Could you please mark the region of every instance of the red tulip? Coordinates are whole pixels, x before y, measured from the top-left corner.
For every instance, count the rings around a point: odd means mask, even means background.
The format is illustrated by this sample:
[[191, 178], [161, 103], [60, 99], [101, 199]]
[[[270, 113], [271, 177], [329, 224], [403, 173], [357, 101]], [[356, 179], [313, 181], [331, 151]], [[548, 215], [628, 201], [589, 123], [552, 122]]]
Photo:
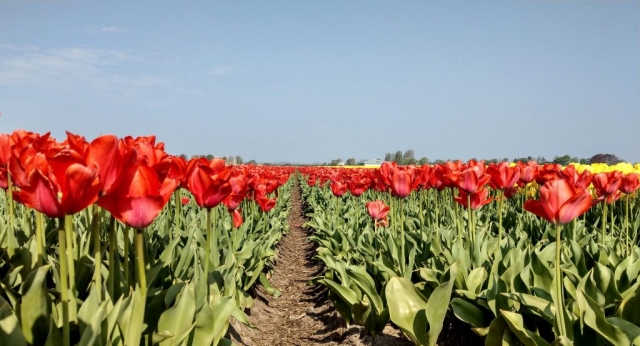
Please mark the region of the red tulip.
[[8, 173], [7, 166], [10, 160], [11, 156], [11, 136], [8, 134], [0, 134], [0, 188], [7, 190], [8, 186]]
[[397, 197], [404, 198], [410, 195], [420, 182], [416, 177], [415, 172], [415, 168], [411, 166], [407, 168], [395, 167], [391, 170], [390, 179], [390, 185], [392, 194]]
[[181, 200], [182, 205], [185, 206], [190, 202], [190, 199], [187, 197], [182, 197]]
[[213, 160], [210, 162], [203, 158], [197, 158], [190, 161], [187, 166], [187, 188], [192, 194], [198, 206], [206, 208], [213, 208], [220, 204], [231, 192], [231, 185], [228, 183], [231, 176], [231, 170], [224, 167], [224, 161], [222, 167]]
[[256, 201], [260, 207], [263, 212], [268, 212], [276, 206], [277, 201], [275, 198], [271, 199], [265, 196], [261, 196], [257, 198], [256, 197]]
[[562, 176], [570, 183], [576, 187], [585, 189], [591, 184], [592, 180], [592, 176], [589, 170], [585, 170], [581, 173], [578, 173], [573, 165], [568, 165], [565, 169], [561, 171]]
[[502, 162], [497, 165], [492, 165], [488, 167], [486, 171], [490, 175], [492, 184], [496, 189], [505, 190], [513, 187], [519, 179], [520, 175], [520, 169], [516, 166], [510, 167], [508, 162]]
[[470, 196], [471, 209], [475, 210], [493, 201], [493, 198], [488, 197], [489, 193], [488, 189], [485, 186], [473, 193], [469, 194], [463, 190], [459, 190], [460, 193], [459, 196], [454, 198], [456, 202], [465, 207], [468, 208], [469, 200], [468, 196]]
[[593, 175], [592, 179], [592, 183], [596, 191], [597, 196], [599, 197], [595, 202], [606, 201], [609, 205], [615, 201], [620, 197], [620, 193], [619, 189], [622, 183], [622, 172], [618, 171], [613, 171], [611, 172], [603, 172]]
[[240, 210], [238, 209], [236, 209], [231, 212], [233, 222], [233, 226], [234, 228], [238, 228], [242, 225], [243, 221], [242, 215]]
[[385, 219], [390, 211], [390, 207], [385, 204], [382, 200], [378, 200], [366, 203], [366, 207], [368, 212], [370, 216], [373, 220], [378, 221]]
[[531, 161], [526, 164], [521, 163], [523, 162], [518, 162], [518, 166], [520, 170], [520, 173], [519, 182], [526, 185], [527, 184], [533, 181], [534, 181], [536, 174], [538, 165], [535, 161]]
[[638, 173], [632, 172], [623, 177], [620, 187], [620, 191], [626, 194], [631, 194], [633, 193], [640, 188], [640, 176]]
[[484, 166], [477, 165], [468, 168], [463, 171], [455, 172], [448, 175], [448, 178], [452, 180], [457, 187], [462, 191], [466, 192], [467, 194], [471, 194], [477, 191], [487, 184], [492, 177], [484, 172]]
[[538, 185], [543, 186], [546, 182], [557, 179], [563, 178], [561, 171], [562, 171], [562, 167], [558, 164], [548, 163], [538, 167], [536, 174], [535, 179]]
[[331, 188], [332, 192], [336, 197], [340, 197], [344, 195], [348, 190], [347, 185], [337, 181], [335, 181], [331, 183]]
[[88, 166], [83, 162], [74, 162], [65, 154], [61, 154], [49, 160], [41, 153], [37, 153], [33, 159], [33, 168], [26, 172], [27, 178], [18, 191], [13, 192], [15, 200], [52, 218], [59, 218], [79, 212], [96, 201], [101, 186], [98, 177], [98, 169], [94, 166]]
[[575, 187], [564, 179], [555, 179], [544, 184], [540, 189], [540, 200], [529, 200], [525, 202], [524, 209], [530, 212], [541, 217], [554, 224], [565, 224], [583, 214], [590, 208], [592, 200], [591, 194], [584, 189]]
[[[144, 156], [137, 159], [135, 164], [124, 168], [122, 172], [122, 176], [112, 193], [103, 196], [98, 200], [98, 204], [110, 212], [116, 218], [122, 222], [136, 229], [142, 229], [152, 223], [167, 202], [180, 182], [174, 179], [166, 178], [161, 181], [158, 176], [156, 171], [147, 165]], [[126, 155], [136, 155], [136, 151], [132, 150]], [[130, 161], [125, 157], [125, 161]]]
[[[118, 140], [116, 136], [110, 135], [105, 135], [94, 139], [88, 146], [85, 157], [88, 164], [94, 164], [98, 167], [100, 180], [102, 184], [102, 194], [108, 194], [114, 189], [121, 174], [123, 166], [131, 166], [135, 162], [124, 162], [126, 148], [123, 142]], [[131, 160], [137, 159], [133, 154], [127, 157]]]

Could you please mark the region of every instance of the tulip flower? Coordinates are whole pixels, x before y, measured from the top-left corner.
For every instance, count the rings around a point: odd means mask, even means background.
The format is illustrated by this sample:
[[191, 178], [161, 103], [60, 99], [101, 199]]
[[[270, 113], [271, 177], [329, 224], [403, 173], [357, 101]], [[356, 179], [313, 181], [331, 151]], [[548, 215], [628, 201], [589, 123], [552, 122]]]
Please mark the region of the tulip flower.
[[460, 191], [463, 191], [468, 194], [472, 194], [479, 190], [491, 180], [491, 176], [485, 173], [483, 168], [478, 165], [467, 169], [463, 171], [456, 172], [449, 174], [448, 178], [453, 181]]
[[520, 162], [518, 162], [518, 168], [520, 169], [520, 173], [519, 182], [526, 185], [530, 183], [535, 180], [536, 173], [538, 165], [535, 161], [531, 161], [526, 164], [524, 164]]
[[[512, 167], [506, 162], [502, 162], [497, 165], [490, 165], [486, 171], [491, 177], [491, 183], [493, 188], [501, 191], [502, 196], [505, 196], [505, 192], [509, 189], [513, 190], [514, 185], [518, 182], [520, 174], [520, 169], [516, 166]], [[503, 198], [500, 198], [498, 202], [499, 224], [499, 240], [501, 240], [503, 230], [502, 226], [503, 208]]]
[[458, 203], [466, 208], [469, 208], [469, 203], [472, 210], [476, 210], [485, 205], [489, 204], [494, 199], [489, 197], [488, 198], [489, 192], [485, 186], [474, 193], [468, 194], [464, 190], [460, 190], [460, 195], [454, 199]]
[[[133, 166], [124, 167], [120, 180], [112, 193], [103, 196], [98, 200], [98, 204], [110, 212], [115, 218], [128, 225], [136, 229], [142, 229], [150, 225], [157, 216], [168, 201], [171, 195], [178, 185], [178, 181], [170, 178], [160, 181], [155, 170], [145, 164], [143, 160], [139, 159]], [[130, 155], [135, 155], [135, 151]]]
[[610, 172], [603, 172], [593, 175], [592, 179], [592, 183], [598, 197], [597, 201], [604, 201], [609, 204], [615, 202], [620, 196], [620, 192], [619, 190], [623, 180], [622, 172], [618, 171], [614, 171]]
[[585, 213], [591, 207], [592, 197], [585, 189], [576, 188], [564, 179], [557, 179], [545, 183], [540, 189], [540, 200], [529, 200], [525, 202], [524, 209], [545, 219], [551, 223], [556, 224], [565, 224]]
[[520, 175], [520, 169], [516, 166], [510, 167], [507, 162], [502, 162], [497, 165], [491, 165], [485, 170], [489, 175], [494, 188], [502, 190], [505, 190], [513, 187], [519, 179]]
[[182, 205], [185, 206], [190, 202], [190, 199], [187, 197], [182, 197], [181, 200]]
[[[585, 189], [577, 188], [564, 179], [556, 179], [545, 183], [540, 189], [540, 200], [529, 200], [525, 202], [524, 209], [537, 215], [556, 225], [556, 256], [555, 258], [556, 306], [564, 307], [564, 289], [560, 265], [561, 247], [561, 225], [567, 223], [583, 214], [591, 207], [592, 197]], [[560, 330], [560, 336], [567, 336], [567, 331], [564, 319], [563, 309], [557, 308], [555, 317]]]
[[238, 228], [242, 225], [243, 221], [242, 215], [240, 210], [238, 209], [236, 209], [231, 212], [232, 217], [233, 225], [234, 228]]
[[420, 181], [416, 179], [415, 168], [410, 167], [405, 169], [398, 167], [393, 167], [390, 173], [390, 183], [391, 191], [393, 195], [400, 198], [404, 198], [410, 195], [412, 191], [416, 188]]
[[629, 203], [630, 195], [640, 188], [640, 181], [638, 173], [630, 173], [623, 177], [620, 187], [620, 191], [626, 194], [625, 203], [625, 223], [626, 241], [627, 255], [629, 255], [631, 251], [629, 235]]
[[382, 200], [378, 200], [366, 203], [366, 207], [370, 217], [375, 221], [377, 226], [382, 223], [383, 220], [386, 225], [386, 219], [390, 209]]
[[275, 207], [277, 202], [275, 198], [271, 199], [266, 196], [261, 196], [256, 198], [256, 202], [260, 207], [263, 212], [268, 212]]
[[624, 176], [621, 182], [619, 189], [622, 192], [628, 195], [633, 193], [640, 188], [640, 175], [637, 173], [633, 172]]
[[343, 196], [348, 190], [348, 189], [347, 185], [342, 183], [338, 181], [333, 181], [331, 184], [331, 189], [334, 196], [339, 197]]
[[231, 176], [231, 169], [220, 168], [218, 164], [209, 165], [205, 159], [195, 159], [190, 162], [187, 169], [187, 188], [192, 194], [198, 206], [209, 209], [213, 208], [220, 204], [231, 192], [231, 185], [228, 183]]

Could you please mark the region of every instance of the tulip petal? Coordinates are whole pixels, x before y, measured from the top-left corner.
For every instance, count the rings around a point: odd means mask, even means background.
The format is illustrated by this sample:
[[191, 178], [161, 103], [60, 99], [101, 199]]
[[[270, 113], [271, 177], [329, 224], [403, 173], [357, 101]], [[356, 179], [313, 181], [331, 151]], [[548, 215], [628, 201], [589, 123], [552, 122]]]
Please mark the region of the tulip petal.
[[122, 206], [121, 207], [122, 212], [119, 219], [123, 222], [132, 227], [138, 229], [144, 228], [151, 224], [156, 217], [157, 217], [164, 206], [164, 199], [160, 196], [143, 196], [145, 197], [124, 198], [121, 202]]
[[19, 191], [14, 192], [14, 196], [15, 200], [46, 215], [51, 218], [58, 218], [66, 216], [58, 199], [52, 183], [37, 170], [34, 170], [29, 174], [28, 183]]
[[558, 223], [563, 224], [567, 223], [579, 216], [585, 213], [591, 207], [592, 199], [592, 195], [585, 190], [582, 190], [573, 196], [573, 197], [563, 204], [557, 214], [558, 219]]
[[534, 214], [543, 218], [552, 223], [556, 223], [555, 216], [553, 212], [550, 209], [545, 202], [541, 201], [533, 200], [527, 200], [523, 206], [524, 209]]
[[71, 215], [77, 213], [93, 203], [97, 200], [100, 187], [97, 168], [92, 168], [84, 166], [80, 164], [73, 164], [68, 167], [66, 172], [67, 178], [67, 191], [63, 191], [62, 202], [61, 202], [66, 214]]
[[242, 214], [241, 215], [240, 210], [237, 209], [232, 212], [232, 214], [233, 224], [234, 228], [239, 228], [242, 224], [243, 223]]

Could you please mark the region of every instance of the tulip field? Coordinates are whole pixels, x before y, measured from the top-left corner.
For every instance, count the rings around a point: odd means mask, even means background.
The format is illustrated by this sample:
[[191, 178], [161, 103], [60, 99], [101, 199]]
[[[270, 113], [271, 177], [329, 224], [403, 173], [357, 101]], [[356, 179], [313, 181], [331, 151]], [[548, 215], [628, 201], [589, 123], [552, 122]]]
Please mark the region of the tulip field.
[[346, 325], [362, 325], [370, 335], [378, 336], [391, 323], [416, 345], [435, 345], [446, 323], [454, 321], [475, 333], [479, 345], [640, 345], [640, 196], [639, 165], [540, 165], [534, 162], [489, 164], [473, 161], [417, 166], [400, 166], [386, 162], [376, 169], [227, 165], [223, 159], [186, 158], [170, 155], [154, 136], [118, 138], [110, 134], [90, 140], [68, 132], [65, 139], [20, 130], [0, 135], [0, 279], [0, 345], [231, 345], [230, 320], [254, 328], [250, 314], [258, 286], [275, 300], [283, 293], [269, 282], [278, 259], [278, 244], [287, 236], [293, 189], [301, 189], [310, 241], [316, 244], [313, 255], [325, 268], [308, 284], [326, 287], [328, 299]]
[[304, 198], [311, 210], [307, 224], [316, 231], [311, 238], [318, 244], [316, 257], [326, 265], [326, 272], [313, 281], [329, 288], [329, 297], [346, 323], [362, 325], [373, 335], [379, 334], [390, 321], [417, 345], [435, 345], [446, 319], [461, 321], [478, 336], [476, 343], [490, 345], [640, 345], [640, 249], [638, 245], [638, 231], [640, 227], [639, 166], [622, 165], [618, 167], [538, 165], [533, 162], [515, 165], [506, 163], [486, 165], [482, 162], [469, 161], [417, 167], [385, 163], [377, 170], [302, 168]]
[[0, 345], [223, 345], [231, 343], [225, 336], [231, 317], [249, 325], [244, 310], [252, 305], [251, 289], [258, 282], [276, 297], [280, 292], [270, 286], [267, 278], [278, 241], [288, 229], [286, 222], [291, 188], [291, 168], [244, 166], [226, 166], [223, 160], [184, 159], [167, 154], [153, 136], [119, 139], [114, 136], [102, 136], [90, 142], [71, 133], [62, 143], [46, 135], [17, 131], [10, 135], [0, 135], [0, 185], [7, 193], [2, 194], [0, 225]]

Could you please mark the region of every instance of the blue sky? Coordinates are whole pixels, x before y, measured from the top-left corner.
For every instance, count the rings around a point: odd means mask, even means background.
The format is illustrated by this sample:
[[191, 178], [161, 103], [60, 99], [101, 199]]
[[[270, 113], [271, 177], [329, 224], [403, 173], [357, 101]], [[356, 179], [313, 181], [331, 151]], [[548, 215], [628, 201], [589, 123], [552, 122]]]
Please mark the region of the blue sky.
[[21, 128], [63, 138], [65, 129], [92, 138], [109, 132], [119, 136], [156, 134], [172, 154], [240, 155], [246, 160], [268, 161], [321, 162], [337, 158], [383, 158], [386, 152], [414, 149], [416, 156], [437, 159], [501, 158], [505, 157], [569, 155], [588, 158], [597, 153], [612, 153], [632, 162], [640, 159], [640, 1], [441, 2], [429, 1], [361, 1], [181, 2], [13, 1], [0, 4], [0, 131], [9, 132]]

